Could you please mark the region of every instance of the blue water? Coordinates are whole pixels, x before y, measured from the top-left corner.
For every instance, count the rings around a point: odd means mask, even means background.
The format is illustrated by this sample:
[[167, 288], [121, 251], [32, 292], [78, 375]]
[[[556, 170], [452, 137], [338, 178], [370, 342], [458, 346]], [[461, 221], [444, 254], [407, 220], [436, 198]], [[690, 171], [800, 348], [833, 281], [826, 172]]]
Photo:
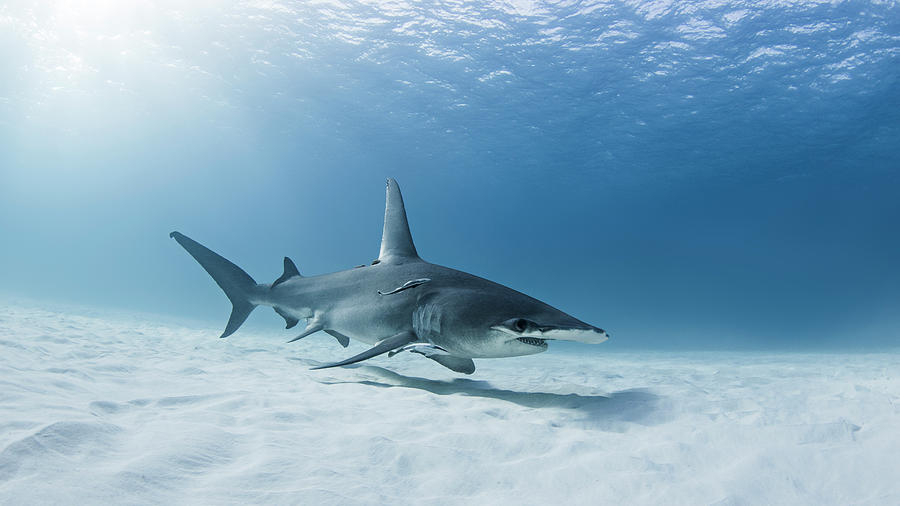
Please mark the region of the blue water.
[[[281, 272], [281, 256], [290, 255], [305, 275], [332, 272], [370, 261], [378, 255], [385, 177], [396, 177], [403, 189], [418, 250], [425, 259], [478, 274], [524, 291], [613, 333], [607, 347], [868, 347], [900, 344], [900, 6], [895, 2], [527, 2], [128, 2], [7, 1], [0, 8], [0, 289], [5, 295], [200, 318], [224, 326], [230, 304], [203, 271], [166, 235], [177, 228], [233, 260], [260, 281], [273, 281]], [[275, 328], [283, 322], [269, 310], [258, 310], [253, 321]]]

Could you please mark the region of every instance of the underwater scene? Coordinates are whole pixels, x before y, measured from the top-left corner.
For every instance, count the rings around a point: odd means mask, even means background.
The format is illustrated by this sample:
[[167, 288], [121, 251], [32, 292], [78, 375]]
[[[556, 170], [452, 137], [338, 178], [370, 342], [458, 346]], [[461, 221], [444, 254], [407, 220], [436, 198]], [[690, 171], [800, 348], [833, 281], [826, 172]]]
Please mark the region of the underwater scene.
[[0, 504], [633, 504], [637, 505], [900, 504], [895, 458], [900, 452], [900, 7], [896, 1], [734, 0], [566, 1], [11, 0], [0, 5]]

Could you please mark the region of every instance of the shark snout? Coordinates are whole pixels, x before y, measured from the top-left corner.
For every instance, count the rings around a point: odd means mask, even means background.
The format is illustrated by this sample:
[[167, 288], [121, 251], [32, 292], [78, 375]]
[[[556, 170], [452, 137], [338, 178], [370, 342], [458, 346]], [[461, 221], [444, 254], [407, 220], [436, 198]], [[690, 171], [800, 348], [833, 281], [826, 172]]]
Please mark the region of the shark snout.
[[543, 338], [555, 340], [580, 342], [590, 344], [598, 344], [609, 340], [609, 335], [604, 329], [585, 324], [584, 325], [568, 326], [562, 326], [542, 329]]

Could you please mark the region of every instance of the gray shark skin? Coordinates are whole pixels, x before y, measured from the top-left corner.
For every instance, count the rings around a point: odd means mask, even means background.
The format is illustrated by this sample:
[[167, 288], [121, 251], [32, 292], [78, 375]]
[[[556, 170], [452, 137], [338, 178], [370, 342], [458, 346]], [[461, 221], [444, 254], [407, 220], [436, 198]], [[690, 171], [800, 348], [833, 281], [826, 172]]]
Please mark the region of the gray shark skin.
[[257, 305], [270, 306], [286, 320], [286, 328], [291, 328], [301, 320], [307, 320], [306, 328], [294, 341], [321, 330], [330, 334], [346, 347], [351, 338], [374, 346], [367, 351], [343, 361], [314, 368], [318, 369], [347, 365], [386, 353], [391, 356], [403, 350], [421, 354], [457, 372], [471, 374], [476, 369], [472, 358], [492, 358], [528, 355], [545, 351], [550, 340], [575, 341], [594, 344], [606, 341], [609, 337], [604, 330], [583, 322], [545, 303], [510, 288], [464, 272], [426, 262], [419, 257], [410, 233], [402, 197], [397, 182], [390, 178], [387, 182], [384, 226], [380, 254], [372, 264], [329, 274], [304, 277], [289, 258], [284, 257], [284, 274], [271, 284], [258, 284], [242, 269], [178, 231], [170, 234], [213, 278], [233, 304], [232, 314], [221, 337], [227, 337], [236, 331]]

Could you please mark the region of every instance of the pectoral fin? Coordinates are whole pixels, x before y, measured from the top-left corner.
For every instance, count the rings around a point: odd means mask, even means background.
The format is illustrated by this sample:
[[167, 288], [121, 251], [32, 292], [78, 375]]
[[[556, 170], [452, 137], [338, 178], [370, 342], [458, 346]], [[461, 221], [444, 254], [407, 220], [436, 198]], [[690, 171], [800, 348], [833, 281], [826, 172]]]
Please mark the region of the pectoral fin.
[[323, 330], [324, 326], [320, 323], [313, 321], [301, 334], [287, 342], [291, 343], [306, 337], [320, 330]]
[[449, 353], [444, 349], [436, 345], [428, 343], [415, 342], [394, 350], [387, 355], [391, 357], [398, 353], [405, 351], [411, 351], [409, 352], [420, 354], [427, 357], [431, 357], [433, 355], [449, 355]]
[[335, 363], [311, 368], [315, 370], [343, 366], [369, 359], [403, 346], [417, 340], [417, 336], [412, 331], [406, 331], [385, 339], [381, 341], [369, 350], [342, 361]]
[[472, 374], [475, 370], [475, 365], [472, 359], [457, 357], [449, 355], [430, 355], [428, 358], [456, 372], [467, 374]]

